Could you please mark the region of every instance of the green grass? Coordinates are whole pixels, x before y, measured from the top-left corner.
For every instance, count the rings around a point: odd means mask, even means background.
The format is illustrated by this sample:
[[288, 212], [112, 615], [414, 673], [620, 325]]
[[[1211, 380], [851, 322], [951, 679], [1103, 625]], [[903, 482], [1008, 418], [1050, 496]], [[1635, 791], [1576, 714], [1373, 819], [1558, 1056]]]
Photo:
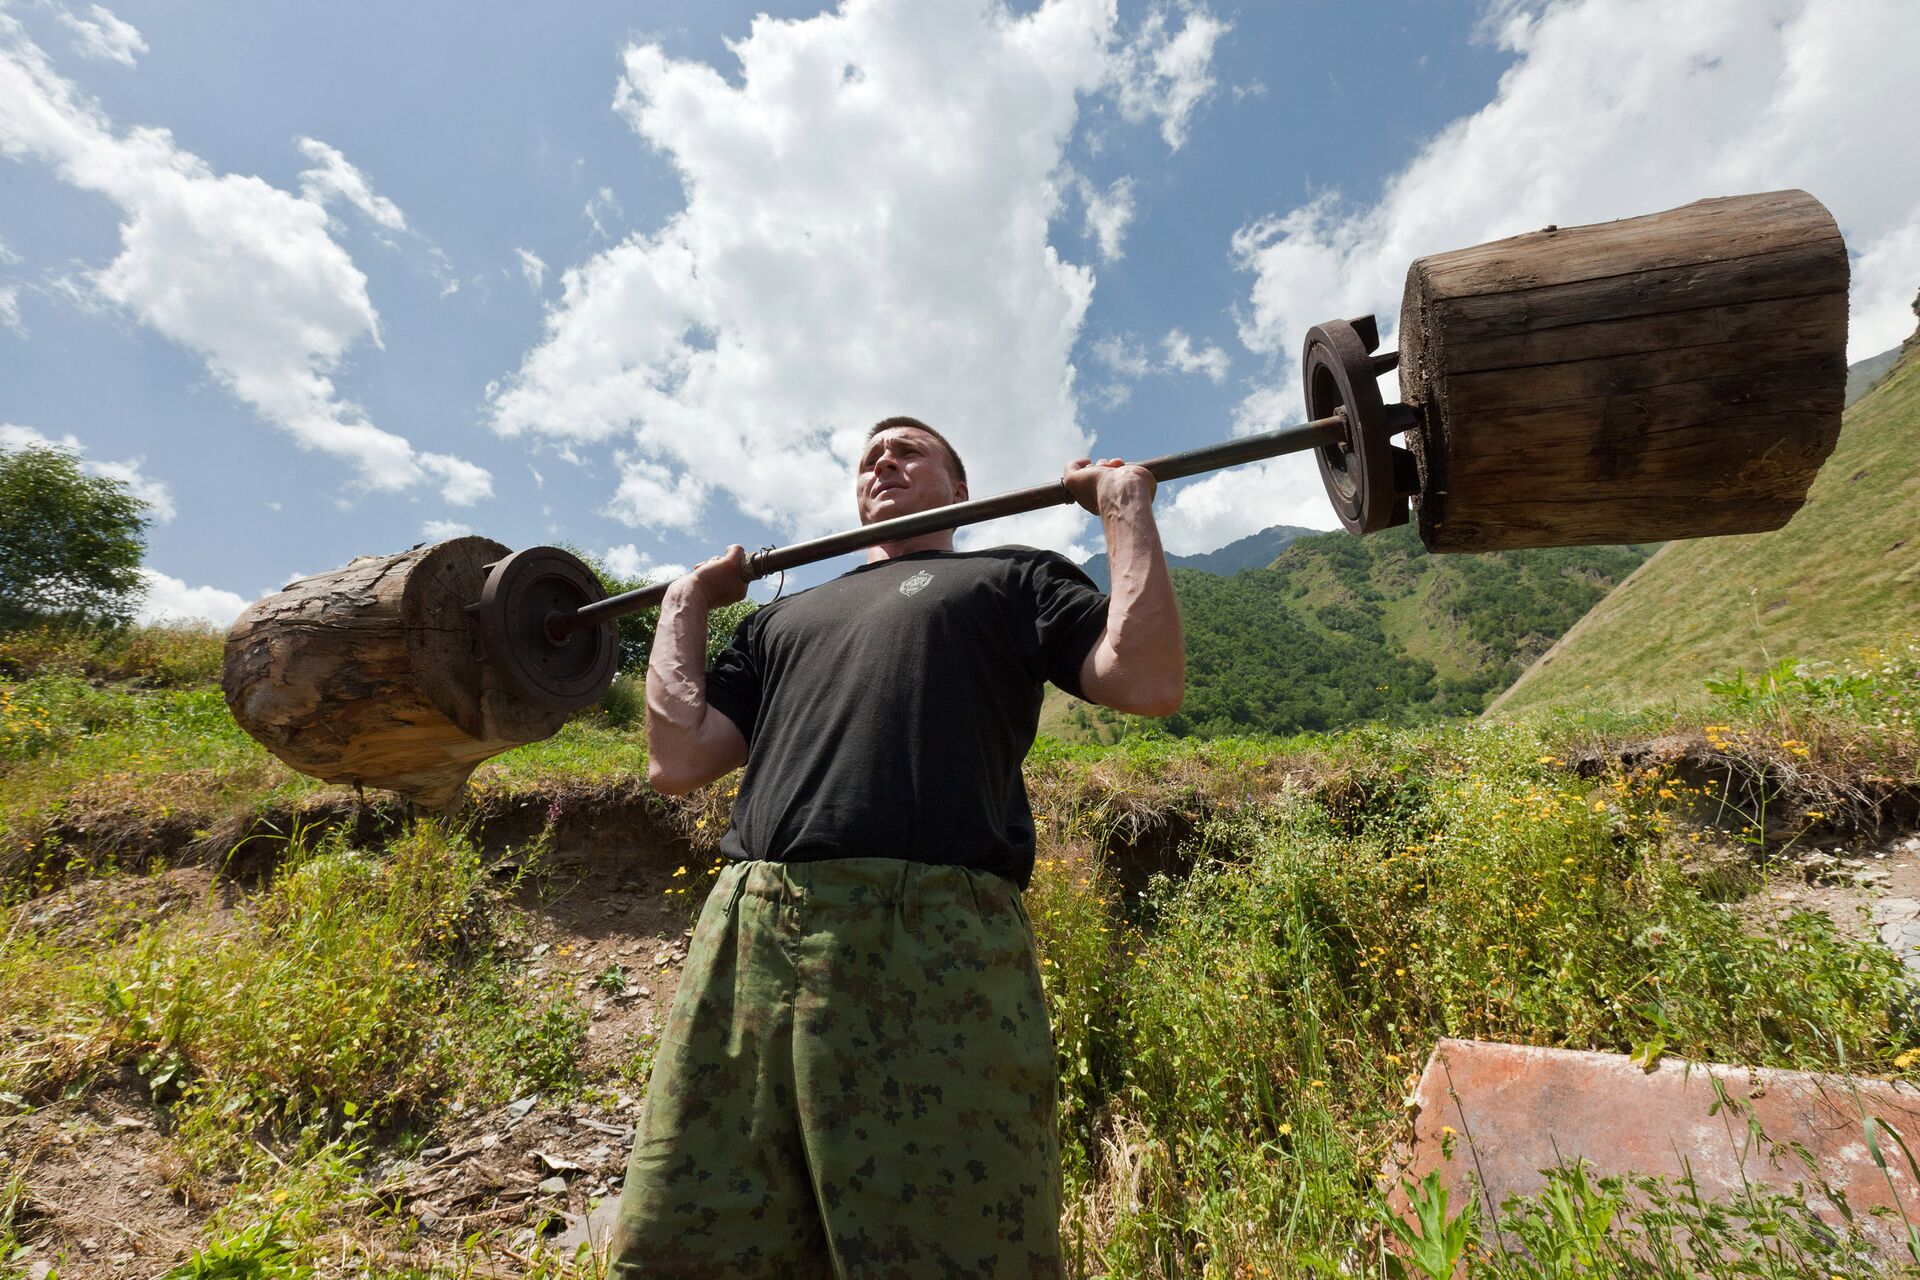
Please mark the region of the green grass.
[[[1449, 728], [1245, 744], [1194, 765], [1179, 746], [1048, 748], [1049, 768], [1112, 768], [1139, 787], [1179, 790], [1233, 770], [1244, 776], [1280, 754], [1316, 756], [1319, 791], [1285, 784], [1205, 825], [1194, 870], [1130, 903], [1083, 847], [1112, 812], [1055, 808], [1049, 827], [1060, 832], [1030, 893], [1060, 1049], [1071, 1207], [1066, 1225], [1085, 1276], [1377, 1274], [1389, 1269], [1375, 1178], [1411, 1082], [1437, 1037], [1462, 1036], [1628, 1053], [1655, 1045], [1686, 1059], [1899, 1075], [1915, 1060], [1914, 986], [1888, 951], [1844, 936], [1826, 917], [1799, 913], [1763, 930], [1715, 900], [1757, 887], [1755, 870], [1708, 886], [1689, 865], [1700, 834], [1687, 820], [1699, 797], [1660, 772], [1612, 770], [1585, 778], [1565, 767], [1573, 754], [1648, 720], [1571, 717], [1516, 726]], [[1658, 1209], [1624, 1209], [1616, 1191], [1587, 1188], [1588, 1200], [1613, 1204], [1617, 1241], [1585, 1274], [1691, 1276], [1685, 1240], [1716, 1241], [1760, 1259], [1740, 1274], [1789, 1275], [1818, 1252], [1832, 1275], [1868, 1274], [1859, 1262], [1827, 1257], [1819, 1229], [1786, 1198], [1712, 1205], [1684, 1187], [1661, 1189]], [[1856, 674], [1845, 691], [1817, 682], [1724, 701], [1712, 735], [1728, 755], [1764, 768], [1814, 742], [1914, 780], [1912, 730], [1885, 727], [1878, 709], [1920, 696], [1920, 663]], [[1475, 1272], [1506, 1275], [1565, 1274], [1492, 1253], [1492, 1223], [1461, 1228], [1484, 1244]], [[1544, 1201], [1511, 1209], [1536, 1243], [1569, 1244]]]
[[[1409, 1078], [1446, 1035], [1919, 1078], [1913, 987], [1891, 955], [1807, 914], [1773, 922], [1726, 907], [1764, 881], [1757, 860], [1701, 876], [1701, 842], [1747, 842], [1771, 855], [1870, 798], [1872, 787], [1920, 783], [1920, 646], [1890, 645], [1876, 664], [1721, 678], [1704, 721], [1654, 711], [1570, 710], [1510, 721], [1197, 742], [1147, 732], [1108, 746], [1041, 740], [1027, 765], [1043, 846], [1027, 906], [1037, 928], [1059, 1055], [1069, 1248], [1078, 1277], [1446, 1274], [1462, 1258], [1475, 1275], [1683, 1275], [1706, 1252], [1745, 1262], [1725, 1274], [1867, 1274], [1782, 1197], [1715, 1204], [1686, 1186], [1609, 1183], [1566, 1169], [1541, 1197], [1507, 1206], [1501, 1221], [1425, 1196], [1427, 1220], [1398, 1260], [1375, 1174], [1402, 1125]], [[467, 838], [431, 821], [364, 848], [345, 832], [285, 842], [264, 882], [227, 909], [218, 897], [157, 911], [155, 881], [121, 872], [76, 836], [64, 892], [87, 911], [12, 919], [0, 950], [0, 1091], [28, 1109], [132, 1079], [154, 1099], [171, 1183], [211, 1211], [179, 1276], [346, 1274], [593, 1276], [593, 1264], [514, 1246], [508, 1218], [411, 1272], [349, 1265], [370, 1237], [405, 1248], [405, 1218], [368, 1216], [370, 1161], [444, 1123], [451, 1107], [641, 1087], [654, 1046], [639, 1036], [594, 1077], [583, 1066], [582, 997], [532, 978], [518, 956], [530, 922]], [[247, 812], [298, 786], [233, 729], [209, 689], [105, 686], [44, 669], [1, 685], [0, 809], [21, 833], [47, 808], [83, 825], [107, 801], [129, 822], [192, 796], [211, 814]], [[641, 738], [603, 713], [492, 763], [476, 779], [480, 800], [627, 794], [645, 759]], [[1102, 851], [1175, 815], [1194, 824], [1187, 872], [1129, 895]], [[1743, 785], [1724, 797], [1656, 769], [1622, 770], [1615, 747], [1661, 735], [1687, 739]], [[19, 1247], [30, 1184], [0, 1183], [0, 1249]], [[730, 784], [708, 789], [682, 816], [689, 836], [723, 824]], [[703, 845], [683, 892], [695, 898], [710, 859]], [[540, 840], [517, 860], [538, 876]], [[30, 866], [11, 893], [35, 891]]]
[[1784, 657], [1823, 663], [1863, 657], [1874, 644], [1913, 630], [1920, 615], [1920, 456], [1912, 446], [1920, 423], [1920, 348], [1916, 348], [1846, 413], [1839, 443], [1814, 482], [1806, 505], [1784, 528], [1771, 533], [1670, 543], [1575, 625], [1550, 653], [1521, 677], [1493, 708], [1500, 713], [1584, 702], [1623, 706], [1704, 702], [1701, 676], [1740, 667], [1763, 671]]
[[[320, 786], [274, 761], [236, 726], [216, 688], [146, 688], [119, 683], [102, 687], [72, 675], [40, 674], [21, 681], [0, 680], [0, 883], [0, 895], [49, 888], [71, 873], [113, 869], [117, 848], [139, 848], [157, 826], [184, 825], [187, 836], [216, 817], [299, 797]], [[92, 837], [76, 841], [75, 823], [91, 828]]]
[[294, 839], [268, 888], [229, 916], [209, 909], [154, 915], [129, 880], [127, 897], [104, 903], [81, 936], [22, 931], [0, 956], [10, 1047], [0, 1050], [0, 1091], [43, 1100], [129, 1070], [157, 1099], [190, 1111], [205, 1106], [250, 1122], [299, 1124], [348, 1115], [383, 1124], [406, 1118], [448, 1095], [494, 1101], [522, 1089], [567, 1087], [582, 1030], [581, 1014], [564, 997], [522, 989], [496, 953], [513, 920], [472, 846], [435, 824], [425, 823], [377, 851], [354, 849], [335, 836], [310, 849]]

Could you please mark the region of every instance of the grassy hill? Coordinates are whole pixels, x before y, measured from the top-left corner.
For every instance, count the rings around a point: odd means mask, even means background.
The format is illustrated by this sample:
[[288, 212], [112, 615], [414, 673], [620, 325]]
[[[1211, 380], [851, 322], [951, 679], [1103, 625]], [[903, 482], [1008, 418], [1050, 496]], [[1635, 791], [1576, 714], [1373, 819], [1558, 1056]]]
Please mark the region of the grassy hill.
[[[1374, 720], [1405, 724], [1443, 716], [1478, 714], [1488, 700], [1645, 559], [1648, 548], [1622, 547], [1555, 549], [1444, 557], [1428, 556], [1411, 526], [1361, 538], [1338, 531], [1295, 538], [1270, 566], [1225, 577], [1174, 569], [1188, 642], [1189, 685], [1186, 706], [1162, 725], [1176, 736], [1329, 730]], [[1067, 741], [1113, 740], [1135, 724], [1125, 717], [1077, 702], [1055, 691], [1043, 711], [1042, 730]]]
[[1781, 658], [1834, 662], [1894, 635], [1920, 630], [1920, 347], [1914, 347], [1847, 411], [1839, 443], [1812, 487], [1808, 503], [1786, 527], [1770, 533], [1668, 544], [1578, 624], [1493, 705], [1502, 713], [1585, 699], [1626, 707], [1703, 697], [1699, 673], [1719, 669], [1765, 669]]

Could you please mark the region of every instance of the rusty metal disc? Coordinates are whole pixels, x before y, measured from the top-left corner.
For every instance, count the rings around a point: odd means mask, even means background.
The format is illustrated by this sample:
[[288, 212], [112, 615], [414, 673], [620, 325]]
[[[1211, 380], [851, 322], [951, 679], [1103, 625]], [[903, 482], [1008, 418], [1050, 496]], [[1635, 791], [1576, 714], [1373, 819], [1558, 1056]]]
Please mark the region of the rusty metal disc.
[[491, 664], [513, 691], [534, 704], [570, 713], [596, 703], [610, 685], [618, 663], [618, 625], [611, 620], [582, 628], [556, 640], [548, 626], [550, 616], [569, 614], [606, 596], [595, 573], [578, 557], [556, 547], [533, 547], [516, 552], [491, 565], [479, 602], [468, 607], [479, 628]]
[[1315, 451], [1329, 498], [1344, 527], [1352, 533], [1367, 533], [1404, 523], [1409, 519], [1408, 493], [1413, 490], [1411, 456], [1392, 444], [1391, 436], [1412, 426], [1412, 411], [1405, 406], [1384, 404], [1375, 378], [1395, 366], [1393, 355], [1373, 356], [1379, 335], [1373, 318], [1368, 316], [1353, 320], [1330, 321], [1314, 327], [1307, 335], [1303, 363], [1307, 417], [1312, 421], [1339, 413], [1347, 420], [1347, 440]]

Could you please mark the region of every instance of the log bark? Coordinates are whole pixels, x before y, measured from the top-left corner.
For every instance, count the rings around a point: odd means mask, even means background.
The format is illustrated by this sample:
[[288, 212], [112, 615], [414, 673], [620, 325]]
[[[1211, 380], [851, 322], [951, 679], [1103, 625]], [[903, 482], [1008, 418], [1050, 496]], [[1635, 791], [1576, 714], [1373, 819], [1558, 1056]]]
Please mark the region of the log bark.
[[1845, 247], [1830, 213], [1803, 191], [1710, 200], [1614, 223], [1545, 230], [1414, 262], [1408, 275], [1400, 319], [1401, 398], [1420, 407], [1423, 425], [1408, 436], [1421, 476], [1415, 511], [1422, 538], [1433, 552], [1656, 541], [1774, 529], [1792, 517], [1838, 437], [1844, 396], [1848, 269]]
[[225, 644], [222, 684], [228, 706], [241, 726], [279, 759], [316, 779], [390, 789], [430, 809], [456, 808], [469, 776], [486, 758], [555, 733], [568, 717], [527, 703], [495, 678], [464, 607], [480, 598], [485, 566], [509, 551], [486, 537], [465, 537], [384, 557], [362, 557], [335, 571], [303, 579], [250, 606], [231, 626]]

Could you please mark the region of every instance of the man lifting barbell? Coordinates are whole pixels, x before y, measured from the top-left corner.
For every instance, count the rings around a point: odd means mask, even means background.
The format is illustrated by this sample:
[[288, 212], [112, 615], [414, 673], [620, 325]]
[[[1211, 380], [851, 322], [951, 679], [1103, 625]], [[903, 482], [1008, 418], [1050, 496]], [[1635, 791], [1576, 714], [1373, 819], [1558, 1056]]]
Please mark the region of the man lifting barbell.
[[[650, 780], [676, 794], [747, 766], [721, 848], [731, 858], [704, 906], [660, 1048], [621, 1203], [610, 1274], [618, 1276], [1036, 1276], [1061, 1274], [1054, 1055], [1031, 929], [1019, 898], [1032, 873], [1036, 835], [1020, 772], [1049, 679], [1074, 695], [1140, 715], [1170, 715], [1184, 693], [1184, 654], [1179, 615], [1152, 512], [1154, 477], [1141, 467], [1082, 459], [1067, 466], [1062, 483], [1104, 526], [1114, 585], [1110, 601], [1063, 556], [1020, 546], [955, 553], [949, 529], [870, 547], [866, 565], [753, 613], [706, 672], [707, 611], [744, 596], [743, 551], [737, 546], [672, 585], [663, 603], [646, 681]], [[854, 485], [863, 525], [966, 500], [965, 468], [944, 436], [914, 419], [882, 421], [868, 437]]]

